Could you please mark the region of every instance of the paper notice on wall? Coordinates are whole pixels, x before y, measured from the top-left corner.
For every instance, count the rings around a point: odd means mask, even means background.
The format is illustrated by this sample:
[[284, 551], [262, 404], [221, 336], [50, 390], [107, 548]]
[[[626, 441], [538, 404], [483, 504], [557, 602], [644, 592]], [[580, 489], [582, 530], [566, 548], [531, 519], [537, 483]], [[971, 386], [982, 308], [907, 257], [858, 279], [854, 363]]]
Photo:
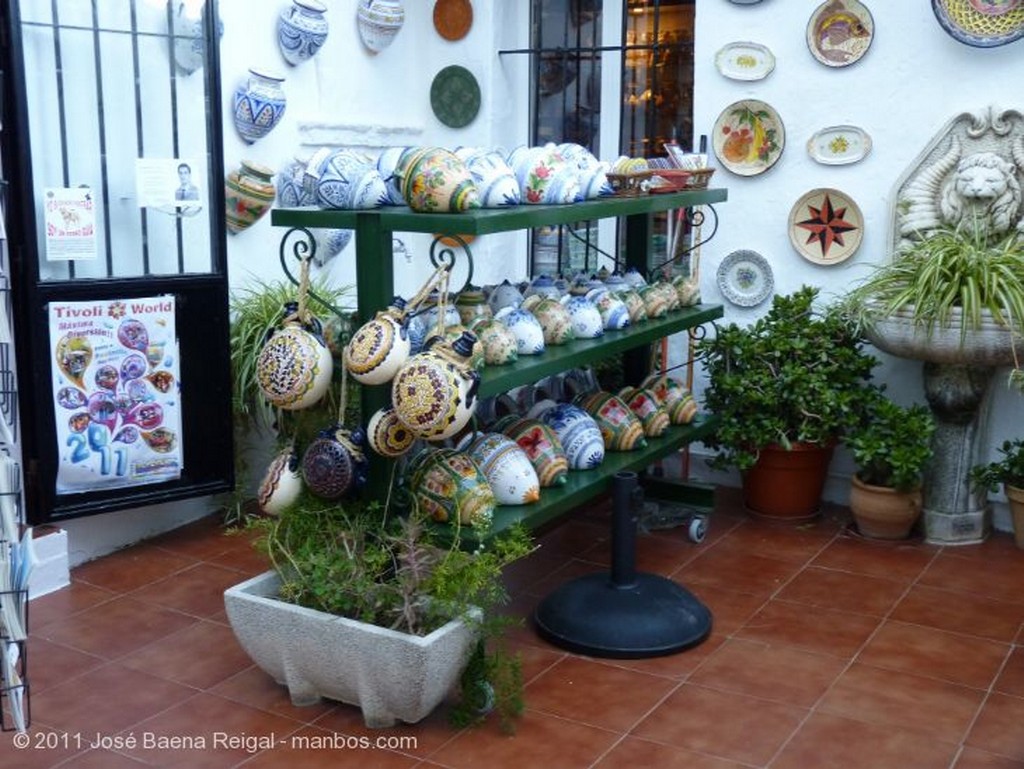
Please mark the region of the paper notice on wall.
[[71, 260], [93, 260], [97, 258], [95, 197], [90, 187], [48, 188], [44, 190], [44, 212], [46, 257], [48, 261]]
[[157, 483], [180, 478], [183, 466], [179, 353], [175, 327], [175, 299], [166, 295], [146, 298], [49, 303], [48, 313], [53, 367], [52, 385], [58, 458], [56, 492], [62, 494]]

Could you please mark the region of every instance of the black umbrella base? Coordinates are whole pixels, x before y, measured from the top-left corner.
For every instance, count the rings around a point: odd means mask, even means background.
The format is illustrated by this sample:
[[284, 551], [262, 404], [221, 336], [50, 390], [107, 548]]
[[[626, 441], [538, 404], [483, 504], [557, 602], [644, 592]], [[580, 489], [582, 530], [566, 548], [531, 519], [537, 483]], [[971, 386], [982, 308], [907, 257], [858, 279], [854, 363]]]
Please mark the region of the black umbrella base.
[[576, 653], [608, 658], [644, 658], [668, 655], [699, 644], [711, 633], [712, 614], [693, 594], [673, 581], [658, 575], [639, 573], [627, 586], [615, 585], [608, 573], [587, 575], [567, 582], [543, 599], [535, 612], [534, 621], [539, 634], [552, 644]]

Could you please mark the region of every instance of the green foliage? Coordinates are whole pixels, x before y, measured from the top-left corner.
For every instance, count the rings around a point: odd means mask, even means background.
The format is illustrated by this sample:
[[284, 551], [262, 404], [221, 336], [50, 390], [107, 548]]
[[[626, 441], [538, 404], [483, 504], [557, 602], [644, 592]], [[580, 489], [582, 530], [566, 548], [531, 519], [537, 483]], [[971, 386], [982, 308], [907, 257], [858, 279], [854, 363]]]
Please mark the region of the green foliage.
[[987, 464], [975, 466], [971, 471], [971, 479], [976, 487], [994, 491], [1002, 484], [1024, 489], [1024, 439], [1005, 440], [998, 450], [1002, 457]]
[[921, 405], [902, 407], [892, 402], [878, 391], [874, 397], [869, 397], [861, 422], [847, 432], [844, 441], [851, 452], [857, 467], [857, 477], [869, 485], [893, 488], [902, 492], [913, 490], [919, 486], [923, 472], [932, 455], [931, 437], [935, 429], [934, 419], [929, 409]]
[[769, 313], [746, 328], [733, 323], [717, 329], [716, 335], [700, 341], [696, 348], [710, 381], [704, 397], [707, 409], [720, 418], [720, 426], [706, 444], [718, 452], [710, 463], [715, 467], [735, 466], [743, 471], [753, 465], [762, 446], [778, 444], [787, 448], [794, 442], [827, 444], [840, 438], [848, 427], [857, 423], [863, 409], [864, 389], [876, 360], [862, 350], [862, 343], [845, 317], [833, 308], [814, 309], [819, 289], [805, 286], [791, 294], [775, 296]]

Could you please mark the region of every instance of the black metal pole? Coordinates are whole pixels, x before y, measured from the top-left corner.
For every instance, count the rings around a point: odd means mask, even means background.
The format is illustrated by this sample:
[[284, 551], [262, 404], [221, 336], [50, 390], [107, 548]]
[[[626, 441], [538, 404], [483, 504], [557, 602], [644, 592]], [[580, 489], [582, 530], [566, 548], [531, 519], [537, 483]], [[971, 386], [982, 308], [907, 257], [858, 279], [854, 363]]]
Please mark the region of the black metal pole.
[[611, 581], [613, 588], [630, 589], [635, 587], [637, 581], [635, 563], [635, 546], [638, 517], [636, 513], [637, 501], [637, 493], [642, 494], [642, 490], [638, 485], [637, 473], [628, 471], [616, 472], [613, 478], [612, 496], [613, 504], [611, 542]]

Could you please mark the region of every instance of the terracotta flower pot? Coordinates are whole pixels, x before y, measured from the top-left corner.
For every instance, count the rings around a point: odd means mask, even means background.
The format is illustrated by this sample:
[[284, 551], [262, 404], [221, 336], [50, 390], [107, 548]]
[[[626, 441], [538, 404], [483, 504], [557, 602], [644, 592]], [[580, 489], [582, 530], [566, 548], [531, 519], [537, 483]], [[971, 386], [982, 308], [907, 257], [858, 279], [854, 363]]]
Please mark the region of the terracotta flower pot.
[[834, 447], [830, 445], [794, 443], [789, 451], [779, 445], [762, 447], [757, 463], [743, 474], [743, 492], [745, 505], [750, 512], [761, 517], [784, 520], [793, 522], [812, 519], [819, 514], [821, 498]]
[[1017, 547], [1024, 549], [1024, 489], [1004, 484], [1004, 490], [1008, 499], [1014, 528], [1014, 536]]
[[850, 498], [850, 507], [859, 532], [866, 537], [891, 540], [906, 539], [921, 513], [922, 497], [920, 488], [907, 492], [901, 492], [889, 487], [875, 486], [864, 483], [855, 475], [852, 479]]

